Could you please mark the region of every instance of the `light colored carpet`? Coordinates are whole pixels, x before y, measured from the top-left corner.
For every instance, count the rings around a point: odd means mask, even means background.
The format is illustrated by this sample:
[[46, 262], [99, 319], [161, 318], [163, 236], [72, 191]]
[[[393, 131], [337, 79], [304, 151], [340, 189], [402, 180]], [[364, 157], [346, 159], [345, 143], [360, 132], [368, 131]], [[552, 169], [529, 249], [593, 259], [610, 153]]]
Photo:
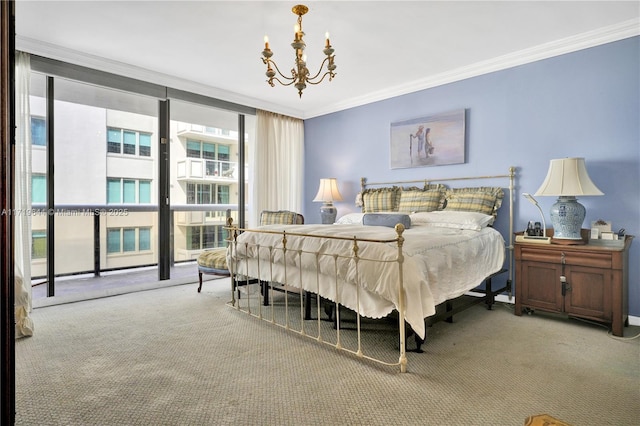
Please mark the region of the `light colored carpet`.
[[[603, 327], [548, 315], [514, 316], [509, 305], [498, 304], [492, 312], [479, 305], [456, 316], [454, 324], [440, 323], [430, 328], [424, 354], [408, 353], [408, 374], [373, 365], [238, 312], [224, 304], [231, 298], [228, 279], [205, 283], [201, 294], [196, 293], [197, 283], [73, 303], [34, 309], [35, 336], [16, 341], [16, 425], [480, 425], [523, 425], [526, 417], [543, 412], [575, 426], [600, 425], [637, 425], [640, 413], [640, 340], [612, 340]], [[640, 327], [625, 328], [626, 335], [638, 334]]]

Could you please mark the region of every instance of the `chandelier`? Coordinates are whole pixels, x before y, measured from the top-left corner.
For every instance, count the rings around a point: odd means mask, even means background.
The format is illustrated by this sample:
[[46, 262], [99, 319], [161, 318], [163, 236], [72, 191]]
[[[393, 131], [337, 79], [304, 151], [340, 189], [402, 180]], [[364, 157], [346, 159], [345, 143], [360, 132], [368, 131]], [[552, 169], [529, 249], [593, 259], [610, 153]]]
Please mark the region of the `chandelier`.
[[[305, 34], [302, 28], [302, 16], [308, 12], [308, 7], [304, 5], [297, 5], [292, 8], [292, 12], [298, 16], [297, 23], [294, 28], [294, 39], [291, 45], [295, 52], [295, 64], [291, 71], [291, 77], [282, 74], [277, 65], [271, 58], [273, 54], [269, 47], [268, 37], [264, 36], [265, 47], [262, 53], [262, 61], [267, 67], [266, 75], [268, 78], [267, 82], [273, 87], [275, 86], [274, 80], [284, 86], [294, 85], [298, 90], [300, 98], [307, 83], [315, 85], [321, 83], [328, 74], [330, 82], [335, 76], [334, 50], [331, 46], [329, 38], [329, 32], [325, 34], [326, 40], [323, 52], [326, 56], [321, 65], [316, 75], [311, 78], [306, 62], [306, 56], [304, 52], [306, 45], [303, 39]], [[324, 64], [327, 64], [326, 71], [320, 76], [323, 71]]]

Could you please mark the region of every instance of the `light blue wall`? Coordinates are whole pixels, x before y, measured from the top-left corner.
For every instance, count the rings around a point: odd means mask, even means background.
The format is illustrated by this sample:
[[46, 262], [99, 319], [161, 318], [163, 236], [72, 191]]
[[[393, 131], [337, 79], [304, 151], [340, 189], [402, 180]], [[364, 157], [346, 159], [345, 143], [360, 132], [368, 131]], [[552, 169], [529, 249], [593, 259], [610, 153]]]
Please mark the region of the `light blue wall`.
[[[353, 201], [358, 191], [361, 175], [375, 181], [504, 174], [511, 165], [518, 167], [517, 198], [514, 204], [516, 230], [524, 229], [528, 220], [540, 218], [537, 209], [518, 194], [525, 192], [535, 192], [545, 178], [550, 158], [584, 157], [592, 180], [606, 195], [579, 199], [588, 211], [583, 227], [600, 218], [612, 221], [615, 230], [623, 227], [636, 238], [630, 250], [630, 314], [640, 317], [640, 37], [628, 39], [449, 84], [311, 119], [305, 121], [305, 199], [304, 212], [307, 223], [320, 223], [319, 205], [312, 202], [320, 177], [336, 177], [345, 202], [337, 203], [338, 216], [358, 210]], [[449, 111], [462, 108], [467, 109], [467, 159], [466, 164], [393, 170], [389, 166], [389, 138], [391, 122]], [[537, 197], [548, 221], [554, 197]], [[505, 230], [508, 210], [504, 209], [498, 228]], [[329, 84], [322, 90], [332, 90]]]

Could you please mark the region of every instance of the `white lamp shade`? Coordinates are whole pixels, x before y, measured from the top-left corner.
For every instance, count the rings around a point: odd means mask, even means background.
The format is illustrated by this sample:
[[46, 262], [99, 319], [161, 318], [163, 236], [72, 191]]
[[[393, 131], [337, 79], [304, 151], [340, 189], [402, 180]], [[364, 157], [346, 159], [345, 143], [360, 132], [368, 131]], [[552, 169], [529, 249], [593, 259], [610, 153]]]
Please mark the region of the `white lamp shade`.
[[339, 191], [337, 186], [337, 182], [336, 178], [320, 178], [320, 183], [318, 191], [313, 201], [316, 202], [325, 202], [342, 201], [343, 199]]
[[537, 196], [561, 196], [604, 195], [591, 180], [587, 172], [584, 158], [566, 158], [562, 159], [554, 159], [550, 160], [550, 166], [545, 180], [535, 194]]

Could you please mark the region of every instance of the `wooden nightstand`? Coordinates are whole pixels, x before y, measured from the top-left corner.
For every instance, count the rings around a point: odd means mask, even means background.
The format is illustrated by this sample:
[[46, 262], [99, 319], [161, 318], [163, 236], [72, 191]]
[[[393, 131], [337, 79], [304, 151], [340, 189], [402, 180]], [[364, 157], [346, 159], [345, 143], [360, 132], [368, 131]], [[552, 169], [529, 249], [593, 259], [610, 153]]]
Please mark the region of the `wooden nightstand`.
[[515, 242], [515, 314], [521, 316], [524, 310], [530, 311], [537, 310], [560, 313], [604, 323], [611, 327], [614, 336], [623, 336], [623, 326], [628, 326], [628, 253], [633, 237], [628, 235], [619, 247], [590, 244], [577, 245], [541, 244], [522, 242]]

